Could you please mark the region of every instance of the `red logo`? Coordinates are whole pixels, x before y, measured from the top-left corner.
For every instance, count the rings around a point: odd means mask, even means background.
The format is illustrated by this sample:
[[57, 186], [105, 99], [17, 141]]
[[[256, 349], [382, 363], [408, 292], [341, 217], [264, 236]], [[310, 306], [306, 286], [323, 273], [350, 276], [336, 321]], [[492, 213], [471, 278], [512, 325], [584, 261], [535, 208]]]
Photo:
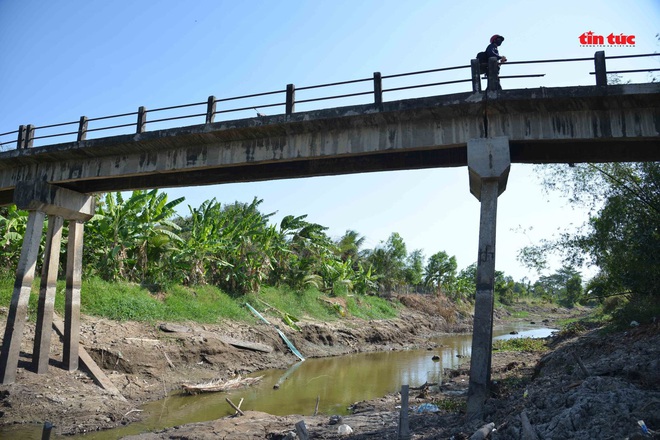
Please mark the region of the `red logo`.
[[589, 31], [582, 34], [578, 37], [580, 42], [581, 46], [586, 47], [635, 47], [635, 35], [626, 35], [622, 33], [617, 35], [611, 33], [605, 37], [606, 36], [595, 34], [593, 31]]

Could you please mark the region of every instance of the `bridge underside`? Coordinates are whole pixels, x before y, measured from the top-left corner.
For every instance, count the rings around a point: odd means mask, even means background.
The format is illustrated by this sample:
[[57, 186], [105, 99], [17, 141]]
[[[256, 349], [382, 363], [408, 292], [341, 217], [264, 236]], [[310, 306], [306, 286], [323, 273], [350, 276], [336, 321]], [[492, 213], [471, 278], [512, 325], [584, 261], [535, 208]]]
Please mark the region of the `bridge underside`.
[[[182, 187], [228, 183], [261, 181], [294, 178], [336, 175], [369, 172], [407, 170], [467, 166], [467, 146], [433, 150], [407, 151], [336, 158], [302, 159], [290, 161], [250, 164], [204, 169], [180, 172], [173, 172], [102, 179], [84, 180], [59, 184], [60, 186], [83, 193], [93, 193], [150, 188]], [[653, 161], [658, 160], [658, 141], [627, 141], [605, 142], [581, 142], [578, 149], [575, 143], [556, 143], [541, 147], [531, 142], [510, 143], [511, 163], [526, 163], [530, 164], [553, 163], [612, 162]], [[0, 193], [0, 203], [4, 194]], [[552, 153], [546, 150], [551, 147]]]

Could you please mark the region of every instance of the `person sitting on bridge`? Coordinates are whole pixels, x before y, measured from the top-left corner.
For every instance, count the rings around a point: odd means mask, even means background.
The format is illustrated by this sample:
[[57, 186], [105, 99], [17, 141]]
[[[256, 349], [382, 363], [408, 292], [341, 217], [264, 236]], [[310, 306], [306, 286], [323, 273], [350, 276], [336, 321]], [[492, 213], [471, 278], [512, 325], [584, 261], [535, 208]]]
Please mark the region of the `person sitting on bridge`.
[[[504, 41], [504, 37], [498, 34], [496, 34], [491, 37], [490, 42], [485, 51], [486, 52], [481, 52], [476, 56], [479, 60], [480, 66], [480, 71], [485, 74], [485, 77], [488, 77], [488, 61], [491, 57], [495, 57], [498, 61], [498, 64], [505, 63], [508, 59], [504, 56], [500, 56], [498, 48], [502, 43]], [[498, 66], [498, 74], [499, 72], [499, 64]]]

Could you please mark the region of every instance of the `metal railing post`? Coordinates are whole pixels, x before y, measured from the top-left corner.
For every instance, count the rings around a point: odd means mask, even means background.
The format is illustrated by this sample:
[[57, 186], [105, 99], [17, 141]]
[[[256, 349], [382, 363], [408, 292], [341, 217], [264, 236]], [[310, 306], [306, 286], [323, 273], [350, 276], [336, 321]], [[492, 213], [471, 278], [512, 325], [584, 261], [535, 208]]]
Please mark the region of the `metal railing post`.
[[295, 88], [294, 84], [288, 84], [286, 90], [286, 103], [285, 107], [286, 113], [287, 115], [291, 115], [295, 110]]
[[25, 144], [26, 138], [26, 129], [25, 125], [20, 125], [18, 130], [17, 145], [17, 149], [22, 149], [26, 148]]
[[81, 116], [79, 123], [78, 133], [77, 136], [77, 140], [78, 142], [82, 141], [86, 139], [88, 124], [88, 118], [85, 116]]
[[26, 131], [24, 144], [25, 148], [31, 148], [33, 147], [34, 139], [35, 128], [33, 124], [28, 124], [26, 127]]
[[138, 112], [138, 116], [137, 120], [136, 133], [142, 133], [145, 131], [146, 123], [147, 110], [144, 106], [140, 106]]
[[374, 102], [376, 106], [379, 110], [382, 110], [383, 99], [382, 90], [382, 76], [380, 72], [374, 72], [373, 76], [374, 80]]
[[214, 122], [215, 113], [216, 109], [216, 103], [215, 96], [212, 95], [208, 97], [207, 105], [206, 120], [206, 124], [209, 124]]
[[596, 51], [594, 58], [595, 68], [596, 86], [607, 86], [607, 71], [606, 66], [605, 51]]
[[481, 86], [480, 71], [480, 64], [478, 59], [471, 59], [471, 68], [472, 88], [473, 92], [482, 92]]
[[488, 80], [487, 91], [496, 91], [501, 90], [499, 75], [499, 66], [498, 59], [494, 57], [490, 57], [488, 61]]

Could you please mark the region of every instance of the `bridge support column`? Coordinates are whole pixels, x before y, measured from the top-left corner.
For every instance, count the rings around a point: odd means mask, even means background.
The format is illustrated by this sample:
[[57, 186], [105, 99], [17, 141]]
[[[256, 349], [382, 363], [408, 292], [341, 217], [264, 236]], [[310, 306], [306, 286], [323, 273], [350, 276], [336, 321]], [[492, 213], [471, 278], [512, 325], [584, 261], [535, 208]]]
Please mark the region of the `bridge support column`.
[[491, 369], [494, 293], [497, 198], [506, 188], [510, 165], [509, 141], [507, 137], [496, 138], [475, 139], [468, 141], [468, 166], [471, 192], [481, 203], [478, 258], [477, 263], [476, 297], [473, 330], [472, 349], [467, 408], [468, 420], [482, 420], [484, 404], [488, 396]]
[[48, 216], [48, 227], [42, 272], [37, 315], [33, 353], [33, 368], [37, 374], [41, 374], [46, 373], [48, 369], [52, 322], [54, 311], [57, 277], [59, 266], [59, 261], [63, 223], [62, 217], [56, 216]]
[[65, 324], [65, 336], [64, 351], [65, 355], [76, 356], [75, 362], [64, 360], [69, 369], [76, 369], [78, 365], [79, 317], [79, 302], [82, 256], [82, 222], [90, 219], [93, 215], [95, 207], [93, 197], [40, 182], [34, 182], [20, 182], [16, 187], [14, 193], [14, 201], [18, 208], [29, 211], [28, 222], [16, 275], [16, 279], [0, 355], [0, 380], [4, 384], [14, 383], [16, 375], [24, 327], [27, 316], [27, 307], [33, 280], [45, 216], [48, 215], [49, 226], [45, 252], [38, 308], [37, 324], [33, 352], [33, 368], [39, 374], [47, 371], [51, 337], [55, 294], [63, 221], [69, 220], [69, 239], [67, 265], [67, 286]]

